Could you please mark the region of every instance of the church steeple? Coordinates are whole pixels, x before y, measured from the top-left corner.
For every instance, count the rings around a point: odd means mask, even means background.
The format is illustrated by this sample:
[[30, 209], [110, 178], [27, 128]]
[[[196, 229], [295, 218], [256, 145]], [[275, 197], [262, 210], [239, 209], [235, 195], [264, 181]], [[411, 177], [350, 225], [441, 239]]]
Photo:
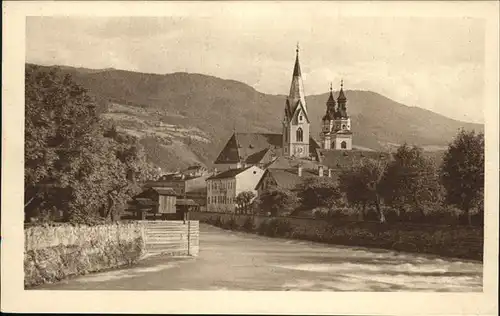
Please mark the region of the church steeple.
[[348, 117], [347, 112], [347, 106], [346, 108], [347, 99], [344, 92], [343, 87], [343, 80], [341, 80], [341, 88], [339, 92], [339, 95], [337, 99], [338, 107], [338, 111], [341, 117]]
[[307, 112], [303, 83], [301, 75], [301, 70], [299, 58], [299, 47], [297, 43], [296, 56], [291, 85], [289, 95], [287, 99], [289, 108], [289, 112], [292, 116], [300, 102], [305, 112]]
[[334, 119], [336, 103], [334, 98], [333, 93], [332, 85], [330, 82], [330, 92], [329, 97], [326, 103], [326, 108], [327, 106], [325, 117], [324, 115], [323, 120], [332, 120]]
[[283, 154], [286, 156], [292, 156], [300, 158], [304, 158], [309, 157], [309, 127], [310, 123], [307, 111], [299, 58], [299, 46], [297, 44], [295, 61], [289, 95], [286, 99], [285, 112], [283, 122]]

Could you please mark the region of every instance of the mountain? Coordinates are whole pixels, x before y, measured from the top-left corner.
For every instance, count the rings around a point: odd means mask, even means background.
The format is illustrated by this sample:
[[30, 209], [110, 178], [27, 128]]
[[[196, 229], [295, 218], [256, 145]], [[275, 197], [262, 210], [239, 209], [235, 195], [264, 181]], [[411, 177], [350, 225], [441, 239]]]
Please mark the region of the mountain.
[[[120, 129], [141, 138], [150, 159], [165, 170], [173, 170], [197, 163], [210, 166], [234, 130], [241, 132], [281, 132], [281, 123], [286, 96], [264, 94], [241, 82], [193, 73], [149, 74], [113, 69], [98, 70], [63, 66], [50, 66], [60, 71], [71, 74], [76, 82], [88, 89], [97, 99], [108, 104], [103, 116], [114, 121]], [[461, 128], [483, 131], [483, 125], [457, 121], [418, 107], [408, 107], [374, 92], [346, 90], [348, 110], [351, 116], [354, 145], [373, 150], [388, 150], [405, 142], [421, 146], [428, 150], [443, 150]], [[305, 96], [311, 121], [311, 135], [318, 139], [328, 93], [318, 95]]]

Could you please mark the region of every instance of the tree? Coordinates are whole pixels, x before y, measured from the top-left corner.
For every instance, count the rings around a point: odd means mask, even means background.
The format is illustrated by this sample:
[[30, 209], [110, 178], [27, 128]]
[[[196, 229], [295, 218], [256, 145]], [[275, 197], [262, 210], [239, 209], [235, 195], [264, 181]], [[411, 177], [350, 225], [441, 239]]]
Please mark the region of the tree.
[[306, 178], [303, 182], [299, 184], [297, 188], [298, 194], [302, 207], [306, 209], [313, 209], [317, 207], [331, 207], [341, 198], [341, 194], [339, 189], [333, 179], [329, 177], [309, 177], [311, 178]]
[[125, 203], [128, 197], [139, 189], [136, 182], [151, 176], [155, 168], [146, 162], [143, 150], [136, 139], [119, 133], [116, 128], [99, 119], [95, 102], [86, 91], [74, 83], [70, 76], [64, 76], [54, 71], [42, 71], [38, 67], [27, 65], [26, 70], [25, 94], [26, 100], [25, 159], [25, 213], [29, 218], [31, 212], [38, 213], [54, 209], [65, 212], [65, 219], [70, 221], [91, 223], [103, 218], [108, 219], [112, 218], [121, 204]]
[[415, 209], [424, 219], [429, 211], [439, 208], [442, 198], [442, 187], [439, 181], [438, 170], [431, 160], [424, 157], [422, 149], [416, 146], [411, 147], [406, 144], [402, 144], [397, 150], [387, 168], [382, 181], [381, 186], [385, 202], [390, 205], [399, 209], [399, 211], [405, 213], [408, 207]]
[[342, 172], [339, 178], [341, 191], [344, 192], [347, 199], [350, 204], [362, 207], [361, 214], [365, 215], [366, 206], [371, 203], [374, 204], [380, 221], [382, 224], [386, 221], [384, 212], [381, 207], [381, 188], [380, 184], [386, 168], [386, 162], [384, 161], [368, 159], [364, 159], [359, 164], [355, 165], [349, 170]]
[[473, 131], [466, 131], [462, 129], [455, 138], [449, 145], [447, 150], [444, 155], [443, 161], [440, 174], [443, 185], [446, 190], [446, 200], [449, 204], [454, 205], [461, 209], [466, 213], [470, 225], [471, 223], [471, 209], [475, 207], [482, 208], [484, 191], [484, 134]]
[[298, 200], [296, 194], [289, 190], [278, 188], [271, 188], [271, 189], [263, 191], [258, 197], [257, 203], [261, 210], [265, 212], [269, 212], [272, 216], [276, 216], [286, 214], [291, 212], [298, 205]]
[[250, 191], [244, 191], [239, 193], [236, 197], [235, 201], [239, 209], [244, 213], [248, 213], [249, 207], [255, 196], [254, 192]]

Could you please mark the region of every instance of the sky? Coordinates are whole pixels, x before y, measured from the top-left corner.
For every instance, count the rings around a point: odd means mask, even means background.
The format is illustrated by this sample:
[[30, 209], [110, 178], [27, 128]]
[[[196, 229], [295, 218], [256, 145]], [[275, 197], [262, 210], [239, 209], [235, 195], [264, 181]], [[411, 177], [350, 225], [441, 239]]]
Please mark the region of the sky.
[[409, 106], [418, 106], [457, 120], [483, 123], [485, 43], [485, 25], [481, 19], [449, 17], [343, 17], [319, 12], [314, 14], [295, 14], [276, 13], [264, 15], [224, 14], [205, 16], [138, 17], [28, 17], [26, 24], [26, 61], [30, 63], [95, 68], [112, 68], [159, 74], [178, 72], [200, 73], [244, 82], [261, 92], [273, 94], [288, 94], [298, 42], [300, 49], [300, 59], [306, 95], [324, 93], [329, 90], [330, 81], [337, 90], [342, 78], [346, 90], [371, 90]]

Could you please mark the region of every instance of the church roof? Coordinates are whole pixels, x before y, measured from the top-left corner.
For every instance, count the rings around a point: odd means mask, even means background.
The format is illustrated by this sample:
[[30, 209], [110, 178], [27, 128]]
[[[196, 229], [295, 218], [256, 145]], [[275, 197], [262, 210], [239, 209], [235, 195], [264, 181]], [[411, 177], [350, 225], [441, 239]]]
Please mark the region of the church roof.
[[341, 82], [341, 88], [339, 92], [339, 97], [338, 95], [337, 101], [345, 101], [347, 100], [343, 90], [343, 79]]
[[[252, 164], [265, 163], [270, 163], [273, 159], [282, 155], [282, 134], [262, 133], [234, 133], [224, 147], [215, 161], [214, 164], [231, 164], [241, 162]], [[313, 138], [309, 138], [309, 151], [316, 159], [316, 149], [321, 148]]]
[[330, 94], [328, 99], [326, 103], [326, 113], [324, 117], [323, 116], [323, 120], [331, 120], [335, 119], [336, 103], [333, 94], [332, 87], [330, 87]]
[[[240, 162], [245, 162], [254, 164], [260, 162], [265, 157], [269, 150], [277, 149], [282, 149], [282, 134], [260, 133], [234, 133], [225, 146], [217, 158], [215, 164], [235, 163]], [[276, 151], [277, 156], [280, 150]]]

